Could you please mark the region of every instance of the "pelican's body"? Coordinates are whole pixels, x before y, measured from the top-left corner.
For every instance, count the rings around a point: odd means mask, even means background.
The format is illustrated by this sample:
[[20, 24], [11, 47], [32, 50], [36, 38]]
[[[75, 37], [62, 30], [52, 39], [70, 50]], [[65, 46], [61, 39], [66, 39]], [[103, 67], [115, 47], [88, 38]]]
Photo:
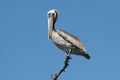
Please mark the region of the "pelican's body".
[[86, 49], [85, 48], [79, 39], [71, 34], [68, 33], [62, 30], [58, 30], [56, 31], [54, 27], [56, 21], [58, 16], [58, 11], [56, 10], [50, 10], [48, 13], [48, 35], [49, 39], [51, 39], [57, 47], [64, 51], [64, 52], [69, 53], [70, 51], [70, 54], [74, 54], [83, 56], [87, 58], [88, 59], [90, 59], [90, 57], [87, 53]]

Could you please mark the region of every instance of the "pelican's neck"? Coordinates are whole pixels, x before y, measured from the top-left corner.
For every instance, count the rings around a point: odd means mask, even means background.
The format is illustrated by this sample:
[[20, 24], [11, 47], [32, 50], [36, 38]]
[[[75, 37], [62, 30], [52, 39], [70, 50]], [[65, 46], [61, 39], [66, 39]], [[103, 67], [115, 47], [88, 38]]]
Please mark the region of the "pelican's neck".
[[53, 22], [53, 25], [52, 30], [56, 31], [55, 30], [55, 22]]

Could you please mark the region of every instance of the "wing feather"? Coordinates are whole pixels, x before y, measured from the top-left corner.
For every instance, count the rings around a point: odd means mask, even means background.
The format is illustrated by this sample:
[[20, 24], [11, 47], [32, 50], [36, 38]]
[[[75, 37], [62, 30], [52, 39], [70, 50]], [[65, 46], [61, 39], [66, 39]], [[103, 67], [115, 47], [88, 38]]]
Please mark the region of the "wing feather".
[[75, 46], [79, 48], [85, 50], [83, 51], [87, 52], [84, 46], [80, 40], [75, 36], [62, 30], [58, 30], [57, 33], [61, 36], [67, 41], [71, 43]]
[[75, 36], [62, 30], [58, 30], [57, 33], [66, 41], [70, 43], [74, 46], [80, 49], [81, 50], [83, 50], [83, 53], [79, 53], [88, 59], [90, 59], [90, 57], [85, 48], [81, 41]]

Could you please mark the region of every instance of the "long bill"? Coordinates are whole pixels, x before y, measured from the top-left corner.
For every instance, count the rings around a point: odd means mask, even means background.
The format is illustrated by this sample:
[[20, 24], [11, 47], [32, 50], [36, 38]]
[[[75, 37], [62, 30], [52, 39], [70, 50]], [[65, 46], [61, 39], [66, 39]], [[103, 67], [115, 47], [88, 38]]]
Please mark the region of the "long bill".
[[53, 20], [53, 15], [51, 14], [52, 15], [48, 15], [48, 39], [51, 39], [52, 35], [53, 27], [54, 26], [53, 23], [54, 25]]

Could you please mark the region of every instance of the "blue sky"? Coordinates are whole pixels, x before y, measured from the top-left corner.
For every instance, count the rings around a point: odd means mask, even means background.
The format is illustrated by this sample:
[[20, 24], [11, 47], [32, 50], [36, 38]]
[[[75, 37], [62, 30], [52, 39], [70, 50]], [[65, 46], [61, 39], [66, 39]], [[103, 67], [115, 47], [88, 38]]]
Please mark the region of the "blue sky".
[[70, 65], [66, 70], [59, 78], [58, 80], [120, 80], [120, 57], [119, 59], [120, 53], [120, 45], [119, 47], [120, 41], [120, 9], [119, 0], [65, 0], [61, 1], [55, 0], [1, 0], [0, 3], [0, 80], [51, 80], [51, 75], [59, 71], [59, 69], [63, 66], [63, 62], [66, 55], [63, 51], [59, 50], [52, 42], [48, 40], [47, 21], [47, 14], [48, 10], [53, 9], [59, 9], [59, 17], [56, 23], [56, 29], [62, 29], [75, 35], [81, 39], [90, 55], [92, 59], [88, 60], [80, 56], [72, 55], [72, 60], [70, 60]]

